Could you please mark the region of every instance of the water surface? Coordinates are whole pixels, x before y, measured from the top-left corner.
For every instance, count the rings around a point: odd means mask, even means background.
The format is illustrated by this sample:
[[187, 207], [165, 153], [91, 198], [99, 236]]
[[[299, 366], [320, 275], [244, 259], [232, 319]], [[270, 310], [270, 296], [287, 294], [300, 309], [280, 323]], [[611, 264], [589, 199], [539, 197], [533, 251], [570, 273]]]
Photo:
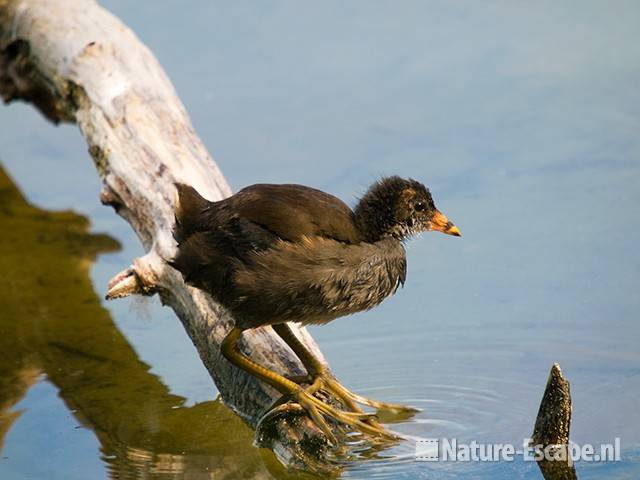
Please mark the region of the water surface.
[[[524, 3], [406, 2], [240, 3], [195, 1], [182, 3], [102, 2], [129, 24], [160, 58], [192, 117], [196, 128], [235, 189], [256, 182], [298, 182], [324, 189], [353, 203], [371, 181], [391, 172], [414, 177], [428, 183], [440, 208], [462, 228], [462, 240], [429, 233], [408, 243], [409, 274], [405, 288], [377, 309], [311, 330], [342, 381], [358, 392], [384, 400], [409, 403], [424, 409], [413, 421], [395, 427], [407, 435], [518, 444], [530, 434], [550, 365], [558, 361], [571, 382], [574, 405], [572, 437], [578, 444], [622, 441], [623, 461], [615, 464], [578, 464], [579, 478], [637, 478], [640, 474], [640, 415], [637, 408], [640, 391], [639, 271], [640, 217], [640, 9], [636, 2]], [[157, 478], [282, 478], [285, 474], [269, 454], [252, 448], [250, 431], [215, 400], [216, 390], [171, 310], [130, 300], [101, 304], [107, 280], [142, 251], [127, 224], [98, 202], [99, 183], [76, 127], [52, 127], [27, 105], [0, 108], [0, 162], [38, 212], [22, 214], [54, 216], [56, 242], [40, 242], [35, 226], [20, 234], [21, 249], [3, 239], [3, 289], [7, 293], [0, 316], [7, 358], [2, 376], [0, 478], [101, 478], [144, 474]], [[379, 461], [355, 466], [344, 473], [346, 478], [541, 478], [535, 466], [528, 463], [425, 464], [412, 461], [413, 445], [408, 441]], [[66, 232], [87, 233], [78, 213], [90, 219], [93, 232], [105, 232], [122, 245], [116, 253], [114, 241], [70, 240]], [[46, 213], [70, 208], [78, 214]]]

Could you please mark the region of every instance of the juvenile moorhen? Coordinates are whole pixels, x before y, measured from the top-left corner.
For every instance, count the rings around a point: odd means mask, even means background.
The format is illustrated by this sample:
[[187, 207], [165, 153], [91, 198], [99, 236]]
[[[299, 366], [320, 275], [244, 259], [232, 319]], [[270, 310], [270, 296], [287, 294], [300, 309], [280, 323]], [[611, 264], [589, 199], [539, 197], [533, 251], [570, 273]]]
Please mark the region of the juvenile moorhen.
[[[177, 183], [178, 198], [174, 236], [178, 244], [178, 253], [170, 264], [182, 273], [185, 282], [209, 293], [234, 316], [235, 326], [222, 342], [222, 353], [229, 361], [275, 388], [284, 395], [292, 395], [330, 439], [334, 439], [322, 416], [327, 416], [367, 433], [381, 436], [385, 431], [368, 420], [358, 403], [385, 410], [403, 410], [402, 406], [369, 400], [349, 391], [328, 374], [325, 367], [297, 338], [286, 322], [322, 324], [343, 316], [374, 307], [404, 284], [406, 276], [406, 257], [402, 242], [410, 236], [424, 231], [435, 230], [459, 237], [461, 232], [435, 207], [430, 191], [421, 183], [392, 175], [373, 184], [360, 200], [353, 211], [337, 197], [306, 186], [262, 184], [252, 185], [221, 201], [210, 203], [189, 186]], [[237, 343], [243, 330], [270, 325], [301, 360], [308, 372], [308, 379], [288, 379], [254, 362], [240, 352]], [[334, 408], [312, 395], [319, 389], [333, 393], [350, 411]], [[304, 390], [301, 383], [312, 383]]]

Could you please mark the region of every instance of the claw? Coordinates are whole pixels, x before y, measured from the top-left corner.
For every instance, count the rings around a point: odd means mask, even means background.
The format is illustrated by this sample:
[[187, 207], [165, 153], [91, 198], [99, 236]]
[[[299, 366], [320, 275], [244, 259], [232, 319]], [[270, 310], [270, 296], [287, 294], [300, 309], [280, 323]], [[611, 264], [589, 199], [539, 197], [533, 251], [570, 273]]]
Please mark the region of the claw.
[[378, 419], [377, 415], [373, 413], [363, 412], [349, 412], [347, 411], [343, 413], [351, 418], [363, 421], [377, 421]]

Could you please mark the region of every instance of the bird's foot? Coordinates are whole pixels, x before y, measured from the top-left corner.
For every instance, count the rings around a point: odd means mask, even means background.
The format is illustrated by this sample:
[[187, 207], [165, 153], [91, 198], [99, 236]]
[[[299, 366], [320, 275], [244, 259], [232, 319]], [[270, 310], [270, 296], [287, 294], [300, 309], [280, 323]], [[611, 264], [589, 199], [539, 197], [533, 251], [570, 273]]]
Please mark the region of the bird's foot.
[[355, 411], [345, 411], [324, 402], [314, 396], [312, 392], [302, 389], [294, 394], [297, 403], [307, 410], [314, 421], [325, 434], [331, 443], [336, 444], [335, 438], [323, 417], [326, 417], [365, 435], [387, 440], [397, 440], [397, 436], [386, 429], [376, 421], [375, 415], [366, 413], [359, 409]]
[[370, 415], [363, 412], [359, 405], [364, 405], [376, 409], [376, 414], [372, 416], [374, 419], [383, 420], [387, 423], [397, 423], [408, 419], [414, 416], [419, 410], [412, 407], [399, 404], [382, 402], [361, 396], [349, 390], [328, 373], [322, 373], [316, 377], [311, 386], [307, 388], [307, 392], [313, 394], [319, 391], [323, 391], [330, 394], [339, 399], [344, 406], [356, 414], [365, 415]]
[[329, 443], [335, 446], [339, 445], [336, 435], [346, 438], [355, 431], [366, 437], [370, 443], [392, 443], [398, 440], [397, 436], [378, 423], [374, 414], [367, 413], [359, 409], [355, 411], [345, 411], [336, 406], [330, 405], [313, 395], [321, 389], [313, 386], [306, 388], [301, 387], [280, 399], [264, 417], [271, 416], [283, 408], [287, 400], [292, 400], [303, 408], [317, 427], [323, 432]]

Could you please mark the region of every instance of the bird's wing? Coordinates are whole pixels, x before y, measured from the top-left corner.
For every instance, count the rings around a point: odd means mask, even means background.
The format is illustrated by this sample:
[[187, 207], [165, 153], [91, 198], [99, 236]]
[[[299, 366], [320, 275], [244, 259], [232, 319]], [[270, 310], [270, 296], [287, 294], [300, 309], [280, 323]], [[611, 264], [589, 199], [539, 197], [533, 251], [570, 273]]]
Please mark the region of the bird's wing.
[[177, 184], [179, 198], [174, 235], [178, 243], [177, 256], [168, 262], [183, 274], [186, 282], [211, 293], [220, 300], [225, 297], [225, 286], [229, 286], [229, 273], [241, 263], [250, 262], [256, 252], [268, 250], [281, 241], [297, 242], [305, 238], [318, 237], [336, 240], [348, 244], [358, 244], [360, 240], [351, 209], [339, 199], [321, 191], [297, 185], [253, 185], [224, 200], [212, 203], [203, 198], [191, 187]]
[[341, 200], [327, 193], [306, 186], [287, 184], [283, 185], [257, 184], [244, 189], [228, 199], [230, 210], [240, 218], [260, 226], [284, 240], [296, 241], [306, 237], [324, 237], [351, 244], [359, 243], [361, 239], [355, 224], [353, 211]]

